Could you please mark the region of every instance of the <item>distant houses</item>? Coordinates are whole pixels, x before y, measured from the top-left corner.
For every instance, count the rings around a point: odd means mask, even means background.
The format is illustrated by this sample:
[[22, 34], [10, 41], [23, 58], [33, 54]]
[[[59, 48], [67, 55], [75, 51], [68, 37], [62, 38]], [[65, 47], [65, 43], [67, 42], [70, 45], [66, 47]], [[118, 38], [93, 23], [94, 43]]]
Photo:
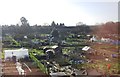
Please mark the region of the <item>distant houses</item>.
[[112, 38], [105, 37], [93, 36], [88, 40], [91, 42], [100, 42], [105, 43], [116, 44], [120, 44], [120, 41], [112, 39]]

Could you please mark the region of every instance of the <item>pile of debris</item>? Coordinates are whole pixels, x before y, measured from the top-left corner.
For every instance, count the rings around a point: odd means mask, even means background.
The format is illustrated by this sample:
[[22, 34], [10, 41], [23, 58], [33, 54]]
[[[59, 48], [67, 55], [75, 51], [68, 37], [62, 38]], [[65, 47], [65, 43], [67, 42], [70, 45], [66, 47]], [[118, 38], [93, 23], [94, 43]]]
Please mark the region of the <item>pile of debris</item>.
[[16, 68], [18, 71], [19, 75], [25, 75], [25, 72], [22, 68], [22, 64], [18, 62], [16, 62]]

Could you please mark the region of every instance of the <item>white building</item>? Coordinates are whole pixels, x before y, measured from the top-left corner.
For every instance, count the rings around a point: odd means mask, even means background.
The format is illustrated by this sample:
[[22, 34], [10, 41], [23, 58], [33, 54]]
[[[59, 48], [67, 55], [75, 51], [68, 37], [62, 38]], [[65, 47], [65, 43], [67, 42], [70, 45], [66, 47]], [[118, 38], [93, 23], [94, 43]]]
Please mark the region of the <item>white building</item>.
[[4, 50], [4, 59], [6, 60], [8, 58], [12, 58], [12, 56], [16, 56], [16, 59], [24, 58], [25, 56], [29, 56], [28, 49], [20, 48], [22, 49], [10, 50]]

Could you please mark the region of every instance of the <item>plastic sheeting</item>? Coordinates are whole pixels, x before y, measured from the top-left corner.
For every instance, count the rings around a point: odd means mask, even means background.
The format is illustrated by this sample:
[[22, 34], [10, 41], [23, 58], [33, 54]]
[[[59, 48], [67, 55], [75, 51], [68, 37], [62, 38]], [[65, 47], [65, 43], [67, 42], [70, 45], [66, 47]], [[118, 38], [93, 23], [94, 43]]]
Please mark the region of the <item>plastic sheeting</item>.
[[82, 48], [83, 51], [87, 51], [91, 48], [87, 46], [86, 46]]

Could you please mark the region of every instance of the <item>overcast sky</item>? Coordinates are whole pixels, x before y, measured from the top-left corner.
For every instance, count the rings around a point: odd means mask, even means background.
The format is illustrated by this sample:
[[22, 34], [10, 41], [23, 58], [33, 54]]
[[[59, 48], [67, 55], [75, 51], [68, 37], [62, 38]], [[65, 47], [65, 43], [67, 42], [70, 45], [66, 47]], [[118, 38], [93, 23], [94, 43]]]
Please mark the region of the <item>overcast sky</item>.
[[0, 0], [0, 25], [8, 24], [9, 25], [14, 24], [18, 24], [20, 23], [20, 19], [22, 16], [26, 18], [30, 24], [31, 25], [36, 25], [34, 24], [43, 25], [45, 23], [52, 24], [50, 23], [54, 20], [57, 23], [65, 23], [66, 27], [67, 25], [71, 26], [72, 24], [72, 26], [76, 25], [77, 22], [82, 22], [86, 24], [91, 25], [98, 23], [104, 23], [108, 21], [115, 21], [115, 23], [118, 19], [118, 0], [100, 0], [102, 1], [94, 0], [89, 0], [89, 2], [86, 0]]

